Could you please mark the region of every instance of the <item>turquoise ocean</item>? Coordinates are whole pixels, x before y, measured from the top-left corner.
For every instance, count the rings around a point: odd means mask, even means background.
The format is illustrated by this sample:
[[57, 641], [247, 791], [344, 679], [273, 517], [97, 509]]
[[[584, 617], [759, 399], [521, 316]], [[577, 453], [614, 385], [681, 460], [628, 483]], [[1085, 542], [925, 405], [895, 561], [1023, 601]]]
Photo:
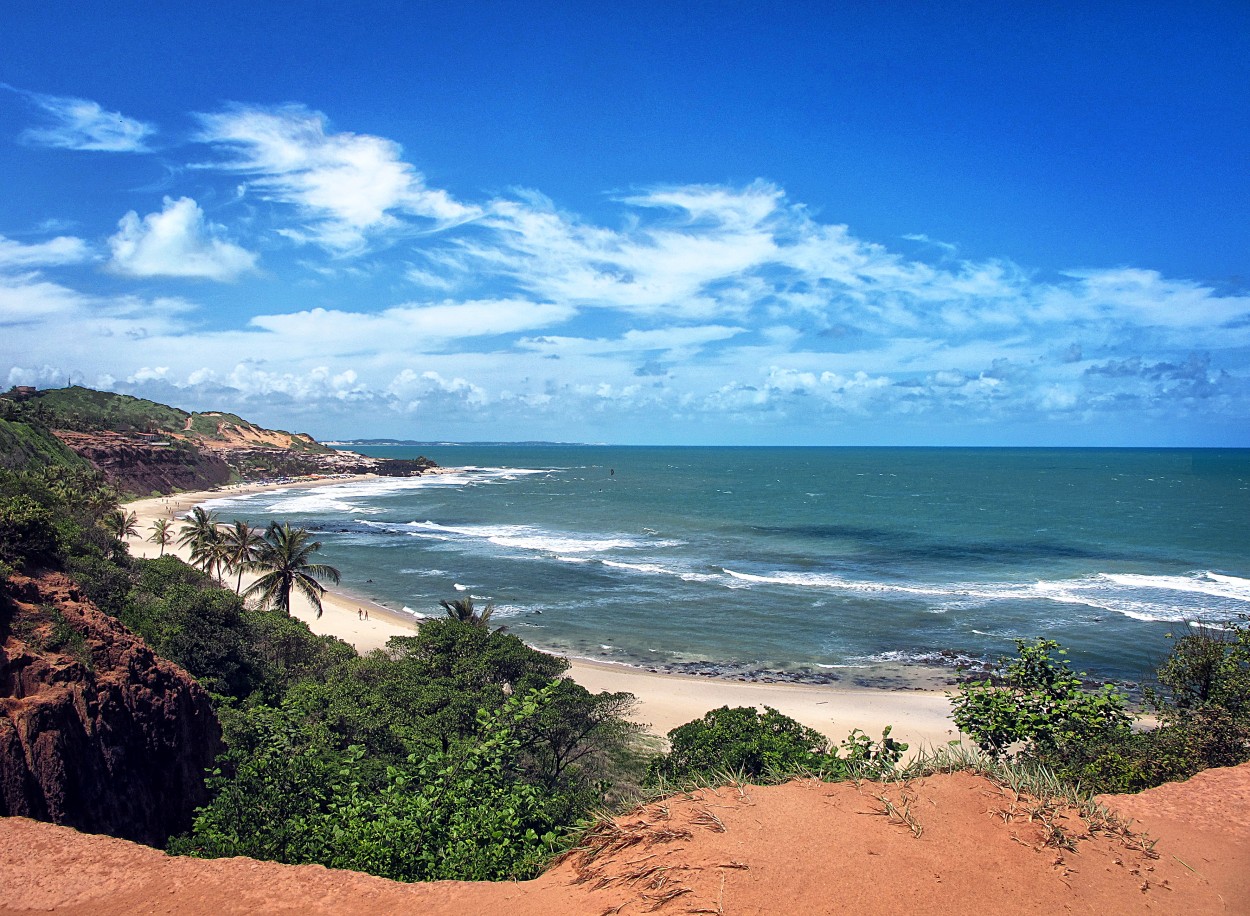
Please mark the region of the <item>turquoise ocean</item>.
[[1144, 679], [1170, 648], [1165, 635], [1250, 614], [1250, 450], [818, 448], [717, 448], [429, 445], [356, 449], [374, 456], [402, 458], [423, 454], [456, 473], [416, 478], [370, 480], [214, 500], [210, 505], [226, 520], [242, 517], [259, 526], [272, 519], [312, 528], [324, 545], [323, 559], [343, 571], [343, 589], [417, 617], [441, 614], [439, 599], [470, 596], [495, 605], [495, 620], [532, 645], [575, 656], [664, 670], [815, 681], [882, 683], [913, 668], [975, 664], [1014, 651], [1013, 638], [1048, 637], [1067, 645], [1076, 664], [1092, 676], [1133, 682]]

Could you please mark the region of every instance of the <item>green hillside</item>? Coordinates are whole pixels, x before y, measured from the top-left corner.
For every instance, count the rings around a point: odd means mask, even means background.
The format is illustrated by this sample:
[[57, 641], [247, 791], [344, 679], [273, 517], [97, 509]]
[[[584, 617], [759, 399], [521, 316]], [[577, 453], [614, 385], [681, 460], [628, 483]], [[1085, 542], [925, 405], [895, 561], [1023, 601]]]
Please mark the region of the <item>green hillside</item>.
[[39, 391], [34, 397], [15, 403], [18, 413], [30, 416], [51, 428], [88, 432], [108, 430], [125, 433], [142, 432], [181, 431], [190, 415], [184, 411], [144, 399], [76, 386]]
[[[192, 413], [138, 397], [95, 390], [79, 386], [47, 390], [16, 396], [16, 390], [0, 397], [0, 417], [43, 427], [87, 433], [109, 431], [127, 434], [172, 432], [194, 439], [216, 439], [221, 428], [243, 434], [247, 433], [294, 435], [284, 430], [270, 430], [252, 423], [236, 415], [223, 412]], [[308, 437], [291, 439], [290, 450], [312, 454], [331, 453], [331, 449]]]
[[84, 470], [90, 468], [89, 463], [72, 451], [46, 429], [38, 424], [8, 420], [0, 418], [0, 469], [19, 470], [32, 467], [57, 466]]

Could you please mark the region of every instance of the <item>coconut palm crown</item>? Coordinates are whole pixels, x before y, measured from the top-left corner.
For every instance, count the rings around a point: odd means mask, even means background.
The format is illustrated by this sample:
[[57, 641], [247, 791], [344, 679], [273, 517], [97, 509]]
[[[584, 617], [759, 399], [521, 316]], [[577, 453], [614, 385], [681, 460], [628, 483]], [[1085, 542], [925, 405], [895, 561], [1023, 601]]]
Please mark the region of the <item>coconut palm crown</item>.
[[227, 569], [236, 573], [236, 593], [241, 593], [241, 582], [242, 574], [252, 568], [264, 539], [258, 530], [250, 527], [245, 521], [235, 520], [232, 525], [221, 530], [221, 540]]
[[160, 545], [160, 556], [163, 556], [164, 550], [173, 540], [172, 524], [169, 519], [161, 518], [154, 521], [151, 526], [152, 533], [148, 538], [149, 542]]
[[304, 595], [313, 606], [319, 618], [322, 613], [321, 597], [325, 590], [318, 580], [323, 578], [337, 584], [340, 579], [339, 571], [331, 566], [308, 562], [312, 555], [323, 547], [321, 542], [311, 540], [309, 532], [302, 528], [292, 529], [289, 524], [279, 525], [275, 522], [271, 522], [257, 551], [256, 559], [248, 567], [262, 574], [242, 593], [245, 598], [258, 596], [261, 607], [273, 607], [290, 615], [290, 596], [293, 589]]
[[129, 537], [137, 535], [138, 531], [138, 518], [135, 512], [128, 512], [123, 509], [119, 508], [106, 515], [103, 522], [110, 533], [119, 540], [125, 541]]
[[221, 534], [217, 514], [196, 505], [180, 529], [178, 545], [189, 547], [192, 564], [221, 580], [221, 571], [226, 561], [226, 552], [221, 540]]
[[485, 629], [494, 610], [494, 603], [488, 603], [480, 612], [474, 607], [474, 599], [470, 596], [463, 598], [451, 600], [441, 599], [440, 603], [450, 618]]

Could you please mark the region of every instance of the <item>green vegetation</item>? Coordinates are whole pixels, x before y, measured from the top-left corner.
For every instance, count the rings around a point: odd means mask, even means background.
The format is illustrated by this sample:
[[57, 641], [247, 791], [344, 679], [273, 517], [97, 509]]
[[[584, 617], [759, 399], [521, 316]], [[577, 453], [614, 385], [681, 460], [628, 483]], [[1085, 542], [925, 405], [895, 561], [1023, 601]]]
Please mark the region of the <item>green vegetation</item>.
[[823, 735], [768, 706], [762, 712], [750, 707], [722, 707], [669, 732], [671, 751], [652, 760], [648, 774], [650, 783], [712, 782], [727, 777], [749, 780], [774, 779], [805, 773], [828, 779], [839, 779], [871, 769], [888, 769], [899, 761], [908, 746], [889, 738], [889, 727], [877, 743], [856, 729], [841, 745], [831, 747]]
[[[1090, 690], [1053, 641], [1022, 641], [990, 678], [964, 684], [954, 698], [955, 721], [986, 753], [975, 757], [953, 748], [900, 766], [904, 746], [884, 733], [878, 742], [855, 730], [837, 746], [775, 709], [722, 708], [669, 732], [671, 750], [656, 756], [641, 743], [639, 727], [626, 720], [635, 702], [629, 693], [591, 693], [565, 677], [568, 661], [533, 649], [490, 623], [491, 611], [465, 598], [441, 602], [447, 617], [426, 621], [417, 633], [363, 656], [337, 639], [318, 636], [287, 613], [292, 588], [319, 599], [322, 579], [338, 580], [336, 570], [311, 561], [321, 546], [302, 530], [271, 524], [262, 537], [243, 521], [226, 526], [200, 509], [180, 532], [201, 570], [170, 556], [133, 560], [118, 537], [134, 533], [133, 519], [97, 474], [81, 467], [51, 463], [0, 470], [0, 577], [47, 567], [67, 570], [92, 601], [144, 638], [156, 652], [189, 670], [213, 695], [228, 747], [209, 779], [212, 798], [171, 850], [204, 857], [236, 855], [358, 869], [403, 880], [531, 877], [595, 813], [633, 802], [643, 790], [732, 779], [777, 780], [800, 774], [836, 779], [917, 774], [917, 767], [978, 768], [1041, 789], [1038, 818], [1055, 823], [1048, 786], [1077, 783], [1089, 791], [1131, 791], [1250, 758], [1250, 626], [1188, 632], [1177, 639], [1145, 701], [1158, 725], [1134, 732], [1125, 696], [1110, 686]], [[91, 664], [89, 648], [62, 614], [46, 609], [12, 625], [15, 633]], [[261, 598], [250, 608], [238, 593], [245, 569], [263, 574], [243, 595]], [[164, 547], [174, 535], [168, 524], [153, 528], [150, 539]], [[214, 580], [234, 573], [233, 589]]]
[[42, 426], [83, 432], [107, 430], [122, 432], [155, 432], [161, 430], [181, 430], [189, 416], [186, 412], [144, 399], [76, 386], [42, 390], [29, 400], [17, 401], [6, 399], [0, 402], [0, 415], [10, 419], [32, 419]]
[[[171, 844], [172, 851], [205, 856], [248, 855], [293, 863], [318, 862], [408, 880], [437, 878], [492, 879], [533, 875], [566, 830], [608, 799], [607, 787], [640, 772], [641, 763], [631, 759], [627, 745], [637, 729], [620, 718], [633, 702], [627, 694], [593, 694], [560, 677], [568, 662], [530, 649], [513, 636], [450, 619], [427, 622], [416, 636], [393, 639], [387, 652], [339, 659], [312, 676], [291, 681], [278, 701], [222, 703], [222, 719], [230, 749], [210, 781], [215, 799], [199, 813], [192, 832]], [[224, 670], [224, 659], [182, 652], [184, 660]]]
[[[313, 554], [321, 549], [321, 542], [311, 540], [308, 531], [301, 528], [293, 529], [287, 524], [271, 523], [255, 548], [255, 558], [249, 562], [247, 568], [259, 572], [260, 576], [243, 592], [244, 597], [256, 596], [262, 607], [273, 607], [283, 613], [290, 614], [290, 597], [293, 590], [303, 595], [312, 604], [318, 618], [322, 615], [321, 597], [325, 590], [318, 580], [327, 579], [336, 584], [340, 579], [339, 571], [332, 566], [308, 562]], [[223, 559], [229, 561], [228, 545]]]
[[56, 465], [46, 465], [38, 469], [0, 470], [0, 575], [8, 576], [8, 571], [60, 567], [77, 561], [125, 555], [125, 549], [107, 532], [104, 520], [116, 507], [116, 493], [95, 471]]
[[1200, 629], [1181, 636], [1157, 672], [1159, 687], [1146, 690], [1146, 708], [1157, 716], [1157, 726], [1136, 731], [1126, 710], [1127, 697], [1109, 684], [1094, 692], [1082, 687], [1082, 675], [1074, 674], [1053, 641], [1017, 641], [1018, 657], [1003, 660], [994, 678], [964, 684], [953, 700], [955, 722], [989, 755], [1044, 766], [1061, 778], [1080, 783], [1099, 792], [1132, 792], [1188, 777], [1208, 767], [1234, 765], [1250, 760], [1250, 628], [1243, 622], [1219, 631]]
[[1049, 640], [1016, 640], [1018, 656], [1005, 662], [990, 680], [965, 682], [954, 702], [953, 720], [961, 730], [971, 736], [982, 749], [995, 756], [1002, 756], [1011, 745], [1022, 743], [1027, 752], [1035, 754], [1053, 753], [1058, 748], [1085, 742], [1108, 732], [1127, 727], [1131, 719], [1126, 711], [1126, 697], [1111, 685], [1104, 685], [1097, 693], [1083, 690], [1083, 676], [1073, 672], [1057, 642]]
[[78, 470], [88, 470], [90, 465], [66, 446], [39, 423], [9, 418], [6, 414], [15, 414], [13, 402], [0, 398], [0, 469], [19, 470], [31, 467], [40, 468], [54, 466]]

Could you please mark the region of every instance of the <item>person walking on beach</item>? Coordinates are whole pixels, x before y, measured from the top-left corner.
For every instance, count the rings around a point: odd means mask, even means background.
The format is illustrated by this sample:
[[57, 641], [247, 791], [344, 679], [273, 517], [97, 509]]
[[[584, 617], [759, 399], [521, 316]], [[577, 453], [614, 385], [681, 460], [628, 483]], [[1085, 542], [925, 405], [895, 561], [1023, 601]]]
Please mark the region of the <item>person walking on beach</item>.
[[363, 610], [362, 608], [358, 608], [358, 620], [363, 620]]

